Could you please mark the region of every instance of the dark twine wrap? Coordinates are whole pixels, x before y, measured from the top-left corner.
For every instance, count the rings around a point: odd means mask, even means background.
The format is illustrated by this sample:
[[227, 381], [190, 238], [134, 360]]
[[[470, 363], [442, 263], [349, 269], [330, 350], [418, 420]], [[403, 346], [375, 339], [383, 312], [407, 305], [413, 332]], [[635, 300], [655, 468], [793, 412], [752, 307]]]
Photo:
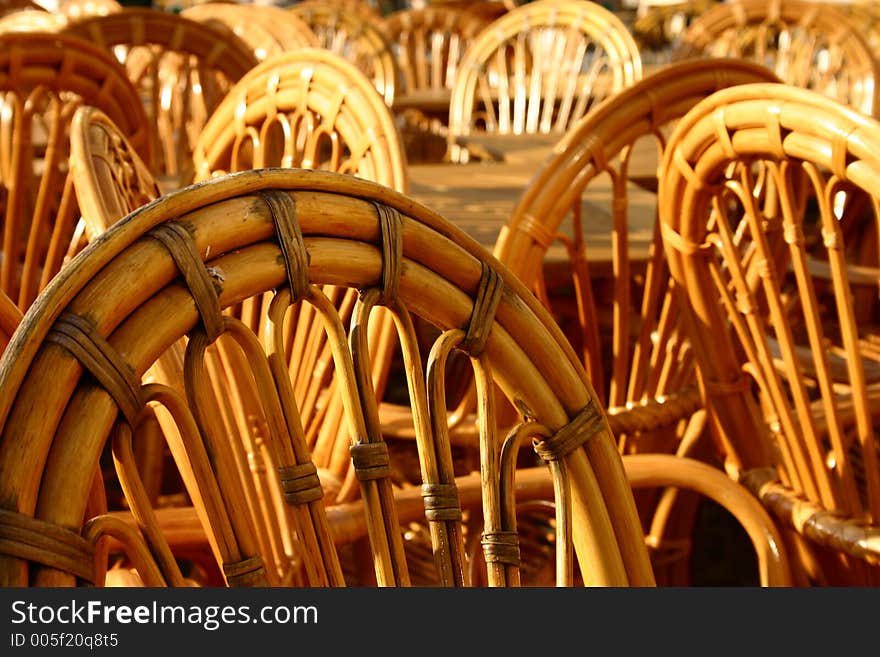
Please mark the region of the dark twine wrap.
[[390, 462], [387, 444], [383, 441], [370, 443], [366, 442], [354, 444], [350, 448], [350, 452], [357, 479], [361, 481], [371, 480], [389, 476], [390, 472]]
[[140, 382], [135, 378], [134, 373], [121, 356], [87, 319], [71, 313], [63, 313], [56, 321], [46, 339], [67, 349], [98, 382], [107, 390], [130, 425], [134, 426], [137, 418], [143, 407]]
[[0, 509], [0, 554], [35, 562], [73, 575], [92, 584], [95, 582], [94, 559], [94, 551], [90, 543], [83, 537], [72, 530], [17, 512]]
[[223, 331], [223, 320], [218, 295], [218, 291], [208, 270], [196, 249], [195, 241], [186, 229], [178, 223], [171, 222], [160, 225], [149, 231], [148, 235], [161, 242], [171, 256], [183, 276], [189, 290], [192, 295], [206, 334], [210, 342], [214, 342]]
[[266, 575], [264, 566], [261, 558], [258, 554], [234, 563], [223, 564], [223, 572], [230, 587], [266, 586]]
[[460, 346], [461, 350], [473, 357], [477, 357], [483, 352], [503, 291], [503, 282], [499, 274], [487, 263], [483, 262], [481, 277], [465, 336]]
[[304, 504], [323, 499], [323, 491], [316, 467], [312, 462], [302, 464], [282, 467], [277, 468], [285, 501], [289, 504], [294, 505]]
[[457, 486], [453, 484], [423, 484], [421, 489], [427, 520], [432, 521], [458, 521], [462, 519], [462, 513], [460, 505]]
[[484, 532], [481, 537], [481, 543], [486, 563], [498, 563], [516, 566], [520, 566], [520, 553], [517, 533], [510, 531]]
[[534, 448], [536, 452], [545, 462], [562, 460], [565, 456], [577, 449], [593, 437], [599, 434], [606, 425], [603, 414], [591, 400], [568, 424], [561, 428], [551, 437], [534, 443]]
[[295, 201], [289, 193], [278, 191], [264, 191], [259, 193], [267, 205], [274, 224], [286, 271], [291, 298], [291, 303], [295, 303], [308, 296], [310, 284], [308, 271], [309, 257], [298, 220]]
[[382, 285], [381, 304], [386, 305], [392, 305], [397, 299], [402, 267], [402, 232], [403, 218], [397, 210], [380, 203], [374, 203], [378, 214], [382, 254]]

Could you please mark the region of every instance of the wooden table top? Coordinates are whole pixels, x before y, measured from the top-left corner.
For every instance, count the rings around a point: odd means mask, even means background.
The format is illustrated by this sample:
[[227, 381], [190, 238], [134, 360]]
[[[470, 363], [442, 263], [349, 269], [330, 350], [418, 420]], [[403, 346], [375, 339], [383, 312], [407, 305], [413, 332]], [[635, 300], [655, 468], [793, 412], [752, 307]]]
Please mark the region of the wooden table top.
[[[410, 196], [452, 221], [490, 251], [494, 249], [500, 230], [506, 225], [517, 202], [540, 166], [540, 161], [513, 158], [503, 162], [415, 164], [409, 166]], [[611, 182], [606, 173], [590, 183], [583, 201], [583, 220], [590, 262], [610, 262], [611, 255], [612, 203]], [[647, 257], [655, 220], [656, 195], [632, 182], [629, 192], [629, 236], [633, 257], [639, 259]], [[568, 261], [563, 247], [556, 242], [548, 251], [545, 259], [549, 262]], [[571, 235], [571, 226], [563, 224], [559, 231]]]

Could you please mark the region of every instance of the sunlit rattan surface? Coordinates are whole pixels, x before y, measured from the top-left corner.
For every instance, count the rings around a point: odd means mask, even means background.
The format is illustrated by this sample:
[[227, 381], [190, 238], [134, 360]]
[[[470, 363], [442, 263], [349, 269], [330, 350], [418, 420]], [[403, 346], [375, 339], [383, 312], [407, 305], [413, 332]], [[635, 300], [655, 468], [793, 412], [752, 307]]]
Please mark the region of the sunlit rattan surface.
[[[108, 535], [122, 538], [145, 583], [183, 585], [183, 578], [150, 507], [140, 493], [137, 472], [133, 470], [129, 426], [137, 425], [146, 399], [154, 399], [175, 412], [183, 438], [171, 447], [228, 584], [341, 583], [338, 563], [321, 500], [307, 476], [310, 462], [283, 367], [278, 368], [283, 346], [269, 339], [268, 359], [256, 338], [229, 318], [218, 322], [220, 310], [268, 289], [277, 291], [273, 317], [290, 303], [309, 303], [324, 310], [345, 384], [335, 394], [343, 396], [353, 456], [357, 462], [377, 583], [403, 585], [409, 581], [376, 416], [376, 402], [367, 383], [370, 355], [363, 348], [372, 303], [387, 304], [397, 317], [407, 351], [415, 347], [409, 314], [423, 317], [445, 331], [434, 349], [471, 349], [479, 372], [486, 377], [486, 407], [491, 419], [493, 380], [514, 400], [529, 422], [504, 452], [531, 436], [541, 437], [558, 489], [556, 519], [559, 583], [571, 583], [569, 530], [586, 584], [645, 585], [653, 581], [625, 473], [603, 412], [596, 406], [583, 372], [552, 320], [520, 282], [453, 226], [389, 188], [339, 174], [300, 170], [249, 171], [172, 193], [119, 221], [58, 275], [25, 319], [0, 363], [0, 485], [6, 509], [0, 515], [3, 525], [41, 531], [54, 542], [47, 551], [31, 550], [25, 541], [10, 541], [0, 558], [0, 579], [5, 584], [72, 585], [77, 577], [102, 581], [91, 550]], [[443, 394], [431, 384], [440, 371], [407, 369], [417, 415], [426, 500], [441, 582], [468, 584], [447, 446], [440, 427], [430, 428], [431, 407], [443, 407]], [[259, 384], [266, 421], [260, 449], [247, 457], [248, 445], [230, 444], [206, 392], [202, 351], [220, 335], [237, 337]], [[498, 452], [501, 442], [489, 423], [484, 426], [483, 542], [491, 585], [516, 585], [519, 575], [510, 547], [510, 457]], [[101, 495], [91, 495], [98, 458], [109, 439], [129, 504], [142, 532], [123, 535], [119, 522], [102, 514]], [[177, 339], [187, 334], [186, 395], [134, 382]], [[324, 284], [353, 285], [361, 290], [350, 347], [318, 287]], [[267, 498], [254, 497], [232, 473], [250, 463], [262, 471]], [[184, 279], [177, 267], [185, 261], [167, 251], [171, 231], [196, 259]], [[294, 221], [304, 239], [276, 241], [275, 221]], [[265, 515], [251, 505], [267, 499], [277, 524], [264, 526]], [[559, 427], [589, 439], [559, 442], [552, 439]], [[84, 375], [84, 364], [98, 379]]]
[[801, 543], [799, 565], [801, 581], [836, 584], [878, 584], [880, 477], [876, 432], [878, 412], [877, 311], [877, 181], [880, 174], [880, 126], [874, 120], [816, 92], [787, 85], [746, 85], [715, 93], [684, 117], [669, 141], [660, 188], [660, 209], [671, 272], [683, 291], [690, 338], [704, 383], [707, 402], [717, 418], [719, 445], [726, 455], [728, 471], [748, 484]]
[[46, 33], [10, 33], [0, 36], [0, 87], [3, 109], [0, 125], [0, 180], [3, 190], [0, 201], [3, 213], [3, 260], [0, 287], [22, 309], [26, 309], [38, 292], [61, 267], [73, 235], [77, 219], [77, 208], [68, 174], [69, 126], [75, 107], [85, 103], [102, 108], [118, 125], [145, 157], [149, 156], [146, 117], [137, 94], [120, 64], [102, 49], [78, 39]]
[[866, 27], [850, 20], [845, 13], [832, 4], [807, 0], [738, 0], [719, 3], [695, 19], [681, 37], [675, 57], [712, 56], [740, 57], [771, 67], [783, 82], [818, 91], [869, 114], [876, 114], [878, 110], [878, 59], [869, 42]]

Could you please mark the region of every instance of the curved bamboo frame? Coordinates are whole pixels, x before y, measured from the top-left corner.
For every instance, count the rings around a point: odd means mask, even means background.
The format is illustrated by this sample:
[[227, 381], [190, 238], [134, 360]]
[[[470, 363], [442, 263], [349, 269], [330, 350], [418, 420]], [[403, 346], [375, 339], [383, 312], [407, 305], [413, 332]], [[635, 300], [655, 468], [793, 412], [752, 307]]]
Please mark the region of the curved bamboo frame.
[[[880, 511], [880, 470], [874, 428], [878, 414], [875, 353], [869, 347], [876, 320], [876, 305], [867, 325], [857, 321], [856, 282], [847, 269], [876, 235], [880, 126], [875, 120], [819, 93], [787, 85], [754, 84], [718, 91], [683, 117], [670, 139], [663, 161], [660, 208], [664, 242], [672, 276], [682, 288], [688, 331], [702, 376], [706, 401], [731, 474], [742, 477], [796, 535], [807, 538], [798, 565], [803, 576], [833, 583], [878, 583], [875, 519]], [[876, 266], [872, 285], [876, 299]]]
[[[639, 50], [627, 27], [614, 13], [595, 3], [581, 0], [539, 0], [513, 9], [491, 23], [474, 39], [462, 58], [450, 101], [449, 126], [450, 140], [478, 129], [506, 134], [563, 133], [602, 99], [622, 90], [642, 77], [642, 65]], [[453, 148], [450, 155], [455, 161], [467, 157], [463, 152], [460, 157]]]
[[319, 45], [351, 62], [366, 75], [383, 99], [387, 106], [391, 107], [396, 93], [396, 82], [398, 77], [396, 60], [390, 46], [381, 29], [381, 17], [371, 19], [346, 5], [338, 6], [321, 2], [301, 2], [290, 6], [288, 10], [306, 23], [318, 39]]
[[86, 39], [111, 52], [125, 51], [123, 60], [130, 78], [143, 95], [153, 148], [148, 165], [158, 179], [171, 188], [190, 182], [192, 148], [207, 118], [233, 84], [258, 63], [253, 51], [238, 38], [177, 14], [149, 9], [129, 7], [118, 12], [85, 18], [68, 25], [63, 32]]
[[150, 156], [146, 118], [138, 95], [119, 63], [103, 50], [82, 40], [62, 35], [24, 32], [0, 35], [0, 92], [5, 110], [0, 128], [0, 174], [6, 194], [3, 203], [3, 264], [0, 273], [0, 287], [23, 310], [29, 306], [39, 291], [60, 268], [74, 234], [78, 210], [67, 170], [69, 124], [76, 108], [84, 103], [104, 110], [145, 158]]
[[[193, 158], [197, 181], [225, 173], [269, 166], [313, 168], [336, 171], [372, 180], [402, 192], [408, 191], [405, 158], [393, 117], [365, 75], [354, 64], [325, 49], [302, 49], [276, 57], [258, 66], [239, 81], [210, 118], [198, 140]], [[300, 336], [289, 355], [289, 369], [314, 460], [323, 473], [338, 481], [338, 501], [350, 500], [357, 492], [357, 482], [339, 436], [344, 410], [339, 403], [327, 404], [320, 400], [335, 385], [331, 354], [319, 316], [305, 311], [290, 321], [290, 329]], [[395, 348], [390, 315], [384, 323], [374, 322], [376, 334], [371, 338], [375, 364], [374, 385], [381, 399]], [[355, 293], [350, 291], [334, 301], [346, 318], [354, 307]], [[258, 304], [243, 305], [241, 315], [251, 326], [257, 326]]]
[[[388, 303], [404, 336], [411, 312], [445, 329], [441, 342], [468, 350], [479, 362], [490, 394], [495, 381], [528, 418], [517, 436], [538, 436], [540, 451], [549, 459], [560, 506], [561, 562], [574, 546], [586, 584], [647, 585], [653, 581], [629, 486], [607, 422], [575, 357], [549, 316], [517, 279], [495, 263], [476, 243], [431, 211], [381, 185], [334, 173], [276, 168], [229, 175], [164, 196], [117, 223], [63, 270], [29, 312], [0, 361], [0, 472], [0, 497], [6, 505], [2, 523], [47, 532], [86, 561], [56, 558], [60, 546], [39, 551], [23, 540], [4, 544], [0, 570], [2, 584], [64, 585], [90, 573], [86, 551], [69, 527], [81, 527], [99, 453], [111, 435], [125, 490], [167, 583], [179, 578], [150, 508], [139, 502], [137, 473], [130, 469], [131, 430], [148, 400], [162, 400], [182, 422], [187, 399], [166, 389], [121, 383], [132, 374], [138, 378], [162, 352], [183, 335], [190, 335], [186, 368], [189, 402], [188, 441], [177, 463], [191, 465], [183, 475], [231, 584], [261, 584], [273, 581], [273, 560], [265, 553], [256, 517], [231, 489], [224, 438], [213, 431], [208, 397], [199, 392], [199, 353], [218, 333], [241, 332], [233, 320], [218, 321], [220, 309], [269, 289], [279, 289], [276, 310], [303, 297], [323, 305], [316, 284], [352, 285], [364, 291], [363, 319], [373, 302]], [[374, 422], [375, 401], [366, 378], [368, 355], [362, 348], [367, 325], [356, 323], [349, 348], [342, 341], [333, 346], [339, 369], [348, 373], [343, 389], [354, 457], [363, 470], [362, 484], [379, 584], [406, 584], [405, 568], [393, 530], [397, 525]], [[308, 526], [327, 537], [323, 504], [286, 477], [308, 466], [284, 374], [272, 376], [274, 347], [264, 357], [246, 347], [271, 421], [265, 436], [268, 460], [281, 471], [288, 521], [297, 521], [301, 537]], [[455, 516], [439, 509], [454, 509], [441, 463], [448, 458], [441, 435], [430, 432], [429, 408], [442, 403], [412, 368], [408, 371], [420, 435], [420, 455], [429, 488], [425, 502], [438, 542], [457, 552]], [[486, 551], [492, 585], [516, 583], [516, 567], [507, 559], [512, 527], [505, 524], [501, 490], [504, 458], [488, 421], [483, 438]], [[282, 237], [286, 199], [303, 239]], [[333, 570], [332, 553], [323, 561], [308, 550], [300, 556], [314, 568]], [[183, 238], [189, 257], [171, 249], [171, 233]], [[442, 557], [437, 566], [453, 577], [462, 568]], [[202, 450], [205, 440], [211, 449], [213, 470]], [[244, 331], [241, 345], [257, 344]], [[491, 418], [491, 393], [486, 399], [487, 419]], [[84, 364], [98, 377], [82, 376]]]
[[682, 36], [675, 57], [720, 56], [745, 58], [769, 66], [785, 83], [818, 91], [872, 115], [880, 111], [880, 84], [880, 65], [863, 28], [832, 4], [802, 0], [738, 0], [718, 4], [694, 19]]

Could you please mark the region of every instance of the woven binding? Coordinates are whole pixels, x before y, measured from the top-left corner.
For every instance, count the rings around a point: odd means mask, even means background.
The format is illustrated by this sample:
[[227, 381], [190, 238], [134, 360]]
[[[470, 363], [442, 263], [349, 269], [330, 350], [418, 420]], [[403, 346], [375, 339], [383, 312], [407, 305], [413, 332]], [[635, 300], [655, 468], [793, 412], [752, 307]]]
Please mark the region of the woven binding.
[[316, 467], [312, 462], [302, 464], [277, 468], [282, 490], [286, 502], [292, 505], [306, 504], [323, 498], [323, 491]]
[[453, 484], [423, 484], [421, 489], [427, 520], [432, 521], [458, 521], [462, 519], [462, 513], [460, 505], [457, 486]]
[[382, 254], [382, 287], [381, 304], [390, 306], [397, 298], [402, 266], [402, 228], [403, 220], [401, 215], [398, 211], [383, 204], [375, 203], [379, 220]]
[[382, 478], [390, 475], [390, 462], [387, 444], [383, 441], [377, 442], [366, 442], [354, 444], [350, 448], [350, 452], [357, 479], [363, 481]]
[[207, 336], [210, 342], [214, 342], [223, 331], [223, 322], [217, 290], [214, 285], [214, 280], [196, 250], [195, 240], [181, 224], [170, 222], [152, 229], [148, 234], [162, 243], [168, 251], [180, 271], [193, 298]]
[[223, 571], [229, 585], [231, 587], [265, 586], [266, 582], [265, 569], [261, 558], [258, 554], [234, 563], [223, 564]]
[[51, 332], [47, 336], [47, 340], [63, 346], [91, 373], [113, 398], [119, 409], [130, 425], [134, 426], [137, 418], [143, 407], [140, 384], [120, 354], [95, 329], [89, 321], [84, 318], [71, 313], [64, 313], [56, 321]]
[[484, 532], [481, 537], [481, 544], [483, 549], [484, 557], [487, 563], [498, 563], [516, 566], [520, 566], [520, 553], [517, 533], [512, 531]]
[[535, 442], [534, 447], [537, 454], [546, 462], [562, 460], [565, 456], [581, 446], [589, 439], [600, 434], [605, 425], [605, 421], [602, 413], [591, 400], [568, 424], [558, 430], [552, 437]]
[[69, 529], [16, 512], [0, 509], [0, 554], [6, 555], [41, 564], [73, 575], [90, 583], [95, 583], [94, 560], [94, 551], [89, 542], [79, 534]]

